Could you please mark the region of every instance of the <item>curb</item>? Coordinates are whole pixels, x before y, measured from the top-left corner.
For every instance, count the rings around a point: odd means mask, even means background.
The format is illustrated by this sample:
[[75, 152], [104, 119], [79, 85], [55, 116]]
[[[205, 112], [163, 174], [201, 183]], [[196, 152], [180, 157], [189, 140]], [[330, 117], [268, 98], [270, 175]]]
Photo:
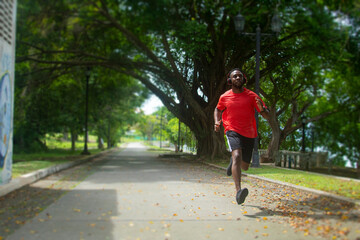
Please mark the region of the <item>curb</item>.
[[[256, 175], [244, 173], [242, 173], [242, 175], [247, 177], [265, 181], [276, 184], [282, 185], [311, 193], [326, 197], [332, 198], [336, 200], [348, 203], [353, 205], [356, 207], [360, 208], [360, 200], [356, 200], [342, 196], [337, 195], [323, 191], [300, 186], [293, 184], [279, 181], [270, 179], [269, 178], [261, 177]], [[200, 162], [202, 163], [209, 166], [226, 171], [226, 168], [213, 164], [204, 162]]]
[[42, 169], [29, 173], [23, 175], [14, 179], [13, 179], [8, 183], [0, 186], [0, 197], [4, 196], [11, 192], [16, 190], [24, 186], [28, 185], [37, 181], [50, 175], [61, 171], [90, 161], [104, 154], [106, 154], [114, 150], [115, 149], [110, 149], [97, 154], [92, 156], [86, 157], [83, 158], [75, 161], [52, 166], [47, 168]]

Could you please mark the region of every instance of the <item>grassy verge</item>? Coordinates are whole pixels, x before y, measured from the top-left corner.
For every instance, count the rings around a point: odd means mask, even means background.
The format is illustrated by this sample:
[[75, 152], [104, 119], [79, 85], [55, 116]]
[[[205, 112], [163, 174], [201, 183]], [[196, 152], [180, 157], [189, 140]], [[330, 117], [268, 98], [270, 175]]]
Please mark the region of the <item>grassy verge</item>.
[[[65, 141], [62, 136], [62, 134], [52, 135], [53, 136], [47, 135], [43, 140], [48, 150], [40, 152], [28, 153], [21, 153], [13, 154], [12, 179], [28, 173], [41, 169], [68, 162], [73, 161], [80, 159], [84, 157], [81, 153], [84, 147], [84, 142], [81, 136], [75, 144], [76, 151], [71, 151], [71, 141]], [[96, 140], [96, 136], [89, 135], [89, 140], [88, 144], [89, 152], [93, 155], [103, 151], [103, 150], [97, 148], [98, 144]], [[130, 140], [125, 137], [121, 143], [125, 143]], [[106, 146], [106, 141], [103, 145]]]
[[[48, 150], [41, 152], [27, 153], [23, 153], [13, 154], [12, 178], [16, 178], [22, 175], [41, 169], [68, 162], [73, 161], [80, 159], [85, 156], [80, 154], [83, 151], [84, 145], [83, 139], [80, 137], [78, 141], [76, 141], [75, 145], [76, 151], [71, 151], [71, 142], [63, 140], [60, 134], [59, 136], [47, 136], [45, 140]], [[102, 151], [101, 149], [97, 149], [96, 137], [90, 135], [88, 144], [89, 152], [94, 155]], [[122, 142], [121, 145], [125, 144], [129, 142], [134, 141], [134, 139], [122, 138]], [[106, 146], [106, 143], [103, 144]]]
[[12, 173], [12, 177], [13, 179], [25, 174], [28, 173], [41, 169], [50, 167], [54, 165], [61, 164], [69, 161], [65, 160], [61, 161], [48, 161], [44, 160], [38, 161], [34, 160], [34, 161], [21, 162], [15, 163], [13, 165]]
[[[343, 180], [335, 177], [329, 176], [324, 176], [316, 174], [309, 172], [298, 170], [291, 170], [283, 168], [279, 168], [272, 166], [264, 165], [259, 168], [250, 168], [246, 173], [260, 176], [275, 180], [289, 183], [301, 186], [319, 190], [339, 195], [358, 200], [360, 200], [360, 182], [352, 180]], [[215, 164], [226, 168], [228, 164], [228, 160], [217, 160], [209, 163]]]
[[[45, 152], [33, 153], [29, 153], [13, 154], [12, 178], [15, 178], [27, 173], [29, 173], [37, 170], [72, 161], [83, 158], [83, 155], [81, 155], [82, 150], [72, 151], [64, 149], [50, 149]], [[103, 150], [97, 149], [90, 149], [91, 154], [97, 154]]]

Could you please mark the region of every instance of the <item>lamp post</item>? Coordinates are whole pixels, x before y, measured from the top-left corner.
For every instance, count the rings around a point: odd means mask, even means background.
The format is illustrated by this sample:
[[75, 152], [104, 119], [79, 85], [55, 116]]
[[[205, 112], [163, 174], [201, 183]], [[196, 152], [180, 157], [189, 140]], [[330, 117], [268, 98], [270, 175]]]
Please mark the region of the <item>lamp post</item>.
[[180, 152], [180, 141], [181, 127], [181, 122], [179, 118], [178, 132], [178, 152]]
[[163, 118], [162, 117], [162, 113], [160, 113], [160, 148], [162, 148], [162, 122]]
[[[257, 25], [256, 32], [254, 33], [243, 32], [245, 24], [245, 19], [240, 13], [234, 17], [234, 23], [236, 31], [239, 35], [252, 36], [256, 36], [256, 60], [255, 83], [255, 93], [259, 96], [260, 84], [259, 80], [260, 78], [260, 47], [261, 37], [269, 37], [278, 36], [281, 30], [281, 21], [278, 15], [277, 8], [272, 19], [271, 26], [273, 33], [261, 33], [261, 29], [259, 24]], [[260, 165], [258, 147], [259, 143], [258, 142], [258, 136], [255, 141], [254, 148], [253, 156], [252, 167], [259, 167]], [[258, 124], [259, 122], [258, 117], [258, 113], [259, 112], [255, 111], [256, 127], [258, 132]]]
[[[159, 129], [160, 137], [160, 142], [159, 146], [161, 149], [161, 136], [162, 122], [162, 117], [160, 113], [160, 131]], [[157, 113], [156, 115], [156, 119], [158, 120], [159, 119], [159, 115]]]
[[[164, 129], [167, 123], [167, 114], [164, 114], [163, 119], [163, 127]], [[163, 140], [165, 143], [166, 146], [166, 135], [165, 133]], [[164, 130], [166, 130], [165, 128]]]
[[315, 139], [314, 130], [314, 126], [312, 126], [311, 131], [312, 144], [311, 147], [311, 152], [314, 152], [314, 143]]
[[85, 155], [90, 155], [90, 153], [88, 150], [88, 144], [87, 146], [88, 140], [88, 103], [89, 87], [90, 69], [91, 71], [90, 67], [87, 67], [85, 74], [86, 76], [86, 90], [85, 107], [85, 130], [84, 145], [84, 149], [82, 153], [80, 154]]
[[302, 130], [302, 147], [301, 152], [305, 152], [305, 126], [306, 128], [305, 116], [301, 116]]
[[301, 148], [302, 155], [304, 158], [305, 166], [305, 170], [309, 170], [309, 155], [305, 154], [306, 150], [306, 145], [305, 141], [306, 141], [305, 135], [306, 127], [306, 118], [303, 114], [301, 117], [302, 129], [302, 150]]

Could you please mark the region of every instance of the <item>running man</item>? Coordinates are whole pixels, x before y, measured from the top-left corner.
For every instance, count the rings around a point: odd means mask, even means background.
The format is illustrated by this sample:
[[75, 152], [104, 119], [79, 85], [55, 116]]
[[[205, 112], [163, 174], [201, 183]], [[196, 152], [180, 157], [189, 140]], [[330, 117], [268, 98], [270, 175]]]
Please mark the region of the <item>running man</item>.
[[227, 81], [230, 86], [231, 84], [231, 89], [225, 92], [220, 98], [214, 112], [215, 131], [219, 133], [221, 122], [223, 124], [228, 143], [232, 156], [227, 171], [228, 176], [232, 175], [235, 184], [236, 192], [236, 200], [238, 204], [244, 203], [249, 191], [245, 188], [241, 189], [241, 170], [247, 171], [249, 167], [252, 156], [255, 140], [257, 136], [257, 132], [255, 114], [255, 108], [266, 120], [270, 116], [264, 103], [257, 94], [245, 88], [244, 85], [246, 83], [247, 79], [244, 73], [242, 73], [240, 69], [236, 68], [230, 71], [227, 76]]

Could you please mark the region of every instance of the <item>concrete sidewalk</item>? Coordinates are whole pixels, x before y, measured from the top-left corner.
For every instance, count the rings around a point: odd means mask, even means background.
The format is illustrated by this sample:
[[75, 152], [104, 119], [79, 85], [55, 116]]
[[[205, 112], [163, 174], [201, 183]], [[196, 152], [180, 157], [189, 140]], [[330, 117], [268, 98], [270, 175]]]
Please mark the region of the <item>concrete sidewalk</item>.
[[[38, 201], [45, 193], [58, 195], [58, 199], [50, 203], [39, 213], [6, 232], [0, 232], [7, 239], [156, 239], [304, 239], [304, 237], [311, 239], [355, 239], [360, 236], [359, 211], [346, 204], [323, 197], [259, 179], [243, 178], [243, 187], [249, 187], [250, 193], [243, 206], [236, 205], [234, 186], [231, 178], [227, 177], [224, 173], [194, 161], [183, 159], [159, 159], [155, 153], [147, 152], [143, 145], [135, 143], [129, 145], [126, 150], [103, 155], [95, 164], [82, 165], [83, 175], [76, 180], [62, 180], [77, 186], [65, 192], [61, 187], [54, 188], [57, 179], [50, 177], [41, 180], [28, 186], [28, 191], [33, 192], [42, 188], [41, 194], [32, 196], [31, 201]], [[74, 169], [64, 170], [63, 174], [74, 176]], [[6, 206], [12, 210], [11, 199], [5, 199], [1, 201], [9, 201]], [[17, 198], [17, 190], [10, 197]]]

